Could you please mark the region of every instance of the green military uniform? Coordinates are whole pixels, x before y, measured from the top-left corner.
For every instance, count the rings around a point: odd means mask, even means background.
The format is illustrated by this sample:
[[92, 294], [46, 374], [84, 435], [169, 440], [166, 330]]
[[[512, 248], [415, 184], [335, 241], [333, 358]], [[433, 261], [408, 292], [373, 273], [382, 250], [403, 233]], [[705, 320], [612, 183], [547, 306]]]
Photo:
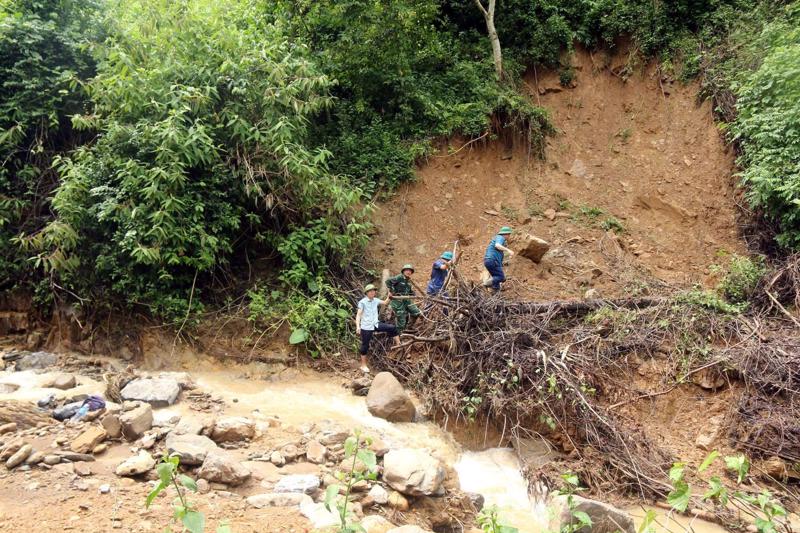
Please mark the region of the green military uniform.
[[[419, 309], [411, 300], [396, 300], [392, 299], [390, 305], [396, 315], [396, 325], [398, 332], [402, 332], [407, 326], [409, 315], [415, 319], [422, 314]], [[409, 296], [413, 295], [413, 289], [410, 281], [402, 273], [388, 279], [385, 284], [391, 293], [395, 296]]]

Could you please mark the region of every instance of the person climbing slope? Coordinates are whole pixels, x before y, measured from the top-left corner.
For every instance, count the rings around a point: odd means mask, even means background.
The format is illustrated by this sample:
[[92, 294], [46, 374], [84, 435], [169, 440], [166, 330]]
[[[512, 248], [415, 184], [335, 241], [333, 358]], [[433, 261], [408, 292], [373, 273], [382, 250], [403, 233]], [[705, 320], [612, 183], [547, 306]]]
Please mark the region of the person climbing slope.
[[[419, 309], [411, 299], [392, 299], [390, 304], [395, 314], [398, 333], [402, 333], [407, 327], [411, 328], [421, 313]], [[400, 296], [413, 296], [413, 290], [411, 282], [411, 277], [415, 271], [411, 264], [406, 264], [401, 268], [401, 273], [386, 280], [385, 284], [389, 291], [389, 297]]]
[[433, 264], [432, 267], [430, 279], [427, 286], [426, 292], [428, 295], [435, 296], [439, 294], [442, 290], [446, 279], [447, 273], [451, 266], [454, 258], [453, 253], [449, 251], [445, 251]]
[[491, 276], [491, 287], [496, 291], [500, 291], [502, 283], [506, 280], [503, 268], [504, 254], [508, 253], [510, 258], [514, 255], [513, 251], [505, 246], [507, 242], [507, 236], [512, 233], [512, 229], [504, 225], [492, 239], [487, 248], [484, 259], [484, 265]]
[[379, 321], [379, 306], [386, 304], [391, 298], [391, 294], [386, 300], [376, 299], [377, 289], [373, 284], [369, 284], [364, 287], [365, 297], [358, 302], [358, 310], [356, 316], [356, 333], [360, 336], [361, 344], [360, 343], [361, 370], [367, 373], [370, 371], [367, 363], [367, 355], [373, 335], [377, 332], [384, 332], [388, 334], [389, 338], [397, 337], [397, 328], [393, 325], [383, 323]]

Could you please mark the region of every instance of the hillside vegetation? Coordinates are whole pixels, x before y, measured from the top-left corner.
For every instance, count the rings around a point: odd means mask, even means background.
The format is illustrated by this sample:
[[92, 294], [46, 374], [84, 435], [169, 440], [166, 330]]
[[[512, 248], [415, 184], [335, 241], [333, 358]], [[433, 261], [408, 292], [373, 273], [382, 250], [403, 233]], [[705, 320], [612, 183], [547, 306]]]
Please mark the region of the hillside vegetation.
[[338, 282], [344, 275], [368, 268], [359, 261], [370, 234], [370, 204], [413, 176], [415, 162], [432, 151], [432, 141], [443, 136], [491, 137], [510, 129], [544, 157], [544, 139], [554, 132], [546, 111], [530, 102], [519, 89], [524, 71], [539, 64], [560, 69], [563, 84], [573, 76], [568, 53], [577, 42], [589, 48], [614, 48], [621, 38], [634, 44], [627, 69], [656, 58], [664, 76], [687, 80], [700, 76], [707, 96], [714, 98], [722, 130], [741, 152], [742, 180], [751, 208], [774, 226], [778, 244], [786, 249], [800, 248], [800, 3], [760, 0], [659, 1], [511, 0], [499, 3], [495, 18], [504, 58], [502, 80], [497, 77], [483, 17], [472, 0], [312, 1], [207, 0], [114, 2], [65, 0], [3, 0], [0, 7], [0, 291], [27, 288], [45, 310], [55, 299], [94, 308], [133, 306], [167, 322], [182, 322], [247, 291], [254, 320], [284, 317], [320, 350], [340, 336], [349, 309]]

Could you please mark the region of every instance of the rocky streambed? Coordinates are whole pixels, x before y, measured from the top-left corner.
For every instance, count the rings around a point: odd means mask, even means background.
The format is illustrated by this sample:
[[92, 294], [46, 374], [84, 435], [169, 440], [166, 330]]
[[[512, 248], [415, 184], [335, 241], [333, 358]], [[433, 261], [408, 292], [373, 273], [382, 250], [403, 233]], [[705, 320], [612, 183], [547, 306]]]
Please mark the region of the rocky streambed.
[[[82, 420], [58, 421], [51, 415], [92, 395], [105, 397], [110, 363], [83, 365], [81, 357], [22, 354], [0, 371], [0, 461], [0, 529], [42, 531], [56, 529], [150, 531], [161, 530], [169, 522], [171, 498], [160, 498], [147, 510], [143, 505], [145, 496], [157, 482], [156, 463], [166, 454], [179, 454], [181, 471], [197, 482], [196, 508], [206, 513], [210, 523], [227, 520], [234, 531], [308, 531], [335, 528], [339, 518], [324, 505], [326, 487], [340, 483], [337, 474], [353, 466], [344, 457], [344, 441], [357, 430], [370, 440], [369, 448], [378, 458], [377, 479], [358, 482], [353, 489], [351, 510], [367, 532], [417, 533], [421, 531], [450, 532], [476, 530], [476, 515], [483, 506], [498, 506], [501, 521], [525, 532], [557, 531], [572, 519], [562, 499], [543, 492], [532, 500], [515, 452], [504, 447], [467, 451], [439, 426], [424, 420], [412, 399], [390, 374], [352, 383], [308, 371], [277, 382], [243, 378], [246, 369], [201, 369], [190, 372], [133, 372], [120, 391], [122, 403], [106, 400], [104, 408], [88, 412]], [[626, 512], [598, 502], [581, 499], [580, 506], [594, 519], [594, 531], [635, 531], [634, 522]]]

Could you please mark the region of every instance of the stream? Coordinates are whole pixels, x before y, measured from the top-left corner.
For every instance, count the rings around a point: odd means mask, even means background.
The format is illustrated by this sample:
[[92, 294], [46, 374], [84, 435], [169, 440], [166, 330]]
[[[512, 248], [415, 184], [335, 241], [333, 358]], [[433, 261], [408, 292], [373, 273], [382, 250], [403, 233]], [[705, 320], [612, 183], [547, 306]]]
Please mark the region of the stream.
[[[456, 441], [450, 432], [431, 422], [415, 423], [394, 423], [372, 416], [368, 411], [363, 397], [356, 396], [329, 376], [309, 372], [285, 381], [273, 382], [244, 378], [239, 370], [197, 370], [189, 373], [199, 388], [225, 400], [226, 415], [251, 416], [255, 414], [278, 417], [285, 423], [296, 426], [311, 422], [330, 420], [354, 429], [361, 428], [377, 434], [391, 447], [405, 447], [424, 448], [457, 471], [462, 490], [484, 495], [486, 505], [497, 505], [502, 523], [516, 526], [521, 533], [541, 533], [546, 531], [548, 518], [547, 507], [542, 503], [532, 502], [528, 496], [527, 483], [521, 472], [519, 459], [511, 448], [490, 448], [477, 451], [467, 449]], [[0, 399], [34, 401], [49, 394], [63, 395], [103, 393], [103, 384], [80, 375], [77, 388], [66, 391], [42, 388], [42, 384], [52, 377], [54, 373], [14, 372], [0, 371], [0, 383], [12, 383], [21, 386], [17, 391], [0, 395]], [[726, 530], [718, 526], [698, 520], [668, 520], [661, 511], [658, 532], [691, 530], [701, 533], [718, 533]], [[628, 508], [638, 523], [646, 512], [640, 507]], [[180, 402], [165, 409], [179, 412], [188, 408]]]

